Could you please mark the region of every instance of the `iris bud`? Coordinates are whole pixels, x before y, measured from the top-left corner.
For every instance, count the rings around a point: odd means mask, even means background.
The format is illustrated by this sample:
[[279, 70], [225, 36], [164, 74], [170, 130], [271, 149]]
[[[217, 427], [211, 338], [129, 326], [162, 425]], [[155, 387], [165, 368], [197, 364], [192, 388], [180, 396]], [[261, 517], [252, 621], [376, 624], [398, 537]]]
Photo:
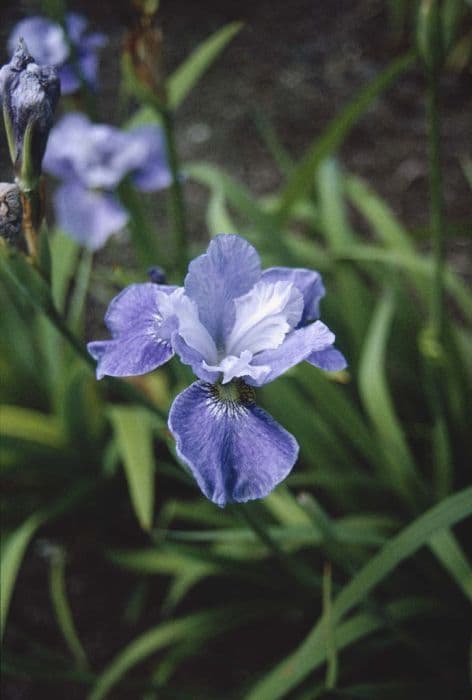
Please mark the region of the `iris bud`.
[[417, 23], [417, 44], [419, 53], [421, 58], [428, 69], [434, 72], [438, 71], [444, 62], [444, 48], [442, 30], [441, 13], [438, 0], [422, 0], [419, 7]]
[[20, 39], [16, 50], [9, 63], [0, 69], [0, 95], [10, 154], [20, 189], [26, 191], [34, 189], [41, 174], [41, 166], [50, 130], [53, 124], [53, 116], [60, 94], [60, 83], [55, 69], [51, 66], [38, 66], [29, 52], [24, 41]]

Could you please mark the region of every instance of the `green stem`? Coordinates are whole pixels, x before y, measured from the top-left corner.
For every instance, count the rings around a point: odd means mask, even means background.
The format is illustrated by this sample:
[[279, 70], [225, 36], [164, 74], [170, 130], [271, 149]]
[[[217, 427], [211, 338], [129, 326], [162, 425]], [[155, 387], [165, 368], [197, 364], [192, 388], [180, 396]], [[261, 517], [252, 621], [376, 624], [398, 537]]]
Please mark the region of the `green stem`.
[[430, 212], [432, 236], [434, 271], [430, 310], [432, 327], [434, 331], [434, 336], [437, 342], [441, 342], [443, 331], [444, 245], [444, 207], [442, 191], [442, 179], [440, 153], [440, 122], [439, 111], [438, 74], [430, 69], [428, 73], [427, 100], [428, 121], [430, 188]]
[[267, 529], [253, 511], [251, 505], [246, 504], [244, 505], [235, 505], [234, 508], [237, 512], [246, 522], [250, 528], [264, 545], [272, 552], [282, 568], [304, 588], [309, 590], [311, 595], [321, 587], [322, 581], [321, 577], [317, 576], [307, 567], [281, 548], [269, 533]]
[[427, 72], [427, 103], [430, 191], [430, 214], [432, 237], [433, 267], [433, 275], [430, 304], [430, 322], [428, 370], [433, 418], [434, 476], [437, 496], [442, 499], [449, 493], [451, 485], [451, 452], [441, 389], [441, 363], [444, 328], [444, 203], [442, 189], [442, 178], [440, 148], [439, 76], [439, 72], [431, 67]]
[[144, 267], [148, 267], [152, 265], [159, 264], [166, 268], [167, 261], [162, 258], [162, 254], [159, 249], [157, 232], [154, 228], [150, 226], [140, 201], [138, 194], [129, 180], [125, 180], [119, 187], [119, 195], [121, 201], [130, 214], [130, 218], [128, 224], [131, 234], [133, 245], [139, 261]]
[[93, 253], [87, 249], [83, 249], [79, 263], [76, 270], [74, 291], [70, 303], [68, 313], [68, 319], [70, 326], [76, 333], [80, 335], [82, 331], [84, 306], [86, 298], [92, 270], [93, 260]]
[[180, 273], [182, 276], [186, 274], [188, 259], [188, 244], [185, 217], [185, 212], [184, 201], [180, 177], [177, 153], [175, 141], [173, 115], [168, 109], [162, 109], [160, 112], [162, 119], [163, 130], [166, 143], [168, 162], [172, 178], [172, 182], [170, 190], [170, 206], [173, 222], [175, 246], [174, 255], [174, 260], [176, 272]]

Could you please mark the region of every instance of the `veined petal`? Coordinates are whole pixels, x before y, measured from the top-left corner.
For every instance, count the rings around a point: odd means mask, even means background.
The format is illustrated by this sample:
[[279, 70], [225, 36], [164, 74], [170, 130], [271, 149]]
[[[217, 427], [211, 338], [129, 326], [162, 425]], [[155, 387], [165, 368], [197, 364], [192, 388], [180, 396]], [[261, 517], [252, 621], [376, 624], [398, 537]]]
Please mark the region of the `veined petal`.
[[162, 294], [169, 295], [175, 291], [176, 287], [168, 285], [159, 285], [149, 282], [138, 284], [133, 284], [127, 287], [114, 298], [110, 303], [105, 316], [105, 322], [113, 337], [116, 337], [123, 333], [127, 333], [134, 328], [148, 329], [150, 333], [154, 332], [163, 319], [162, 304]]
[[347, 365], [347, 361], [340, 351], [333, 347], [326, 348], [328, 349], [312, 352], [306, 359], [306, 361], [326, 371], [339, 371], [345, 369]]
[[242, 502], [264, 497], [289, 474], [298, 456], [298, 445], [294, 437], [283, 428], [268, 414], [254, 403], [251, 394], [245, 386], [229, 385], [236, 394], [234, 400], [229, 396], [224, 400], [218, 396], [218, 388], [202, 382], [196, 382], [175, 398], [169, 417], [169, 427], [176, 440], [177, 454], [189, 467], [204, 495], [220, 507], [232, 502]]
[[246, 350], [241, 353], [240, 357], [232, 355], [227, 356], [217, 365], [210, 366], [203, 362], [203, 367], [207, 370], [214, 372], [219, 372], [223, 373], [222, 383], [225, 384], [236, 378], [245, 378], [249, 377], [261, 383], [270, 371], [270, 367], [266, 366], [254, 366], [250, 364], [253, 356], [251, 352]]
[[226, 341], [226, 354], [239, 356], [244, 350], [248, 350], [255, 354], [264, 350], [277, 348], [282, 342], [286, 334], [299, 323], [303, 310], [303, 297], [297, 288], [290, 282], [279, 281], [274, 283], [260, 281], [247, 294], [235, 300], [235, 320], [234, 325]]
[[206, 253], [198, 257], [190, 264], [185, 283], [186, 294], [197, 304], [201, 321], [211, 335], [218, 346], [223, 344], [224, 338], [233, 325], [235, 312], [232, 301], [248, 292], [259, 279], [261, 273], [260, 260], [255, 248], [242, 238], [236, 235], [227, 234], [218, 236], [212, 240]]
[[100, 379], [107, 375], [117, 377], [142, 375], [152, 371], [169, 360], [174, 353], [170, 342], [152, 336], [145, 333], [140, 333], [137, 328], [135, 331], [121, 336], [115, 340], [96, 341], [88, 343], [87, 347], [88, 351], [97, 362], [96, 377]]
[[173, 339], [173, 344], [174, 350], [178, 355], [181, 361], [192, 368], [193, 373], [200, 379], [206, 382], [214, 383], [217, 382], [220, 375], [220, 371], [212, 371], [205, 368], [205, 360], [201, 353], [188, 345], [178, 333], [175, 333]]
[[124, 227], [128, 219], [127, 212], [113, 195], [106, 193], [90, 191], [73, 182], [67, 182], [56, 190], [54, 197], [54, 207], [59, 226], [74, 239], [91, 250], [97, 250], [105, 244], [110, 235], [117, 232]]
[[320, 301], [325, 294], [325, 290], [321, 276], [318, 272], [302, 268], [272, 267], [263, 271], [261, 280], [269, 282], [284, 281], [292, 282], [299, 290], [303, 294], [304, 308], [300, 324], [304, 325], [308, 322], [319, 318], [319, 307]]
[[268, 350], [257, 355], [252, 361], [253, 365], [270, 366], [270, 372], [260, 381], [248, 378], [247, 382], [254, 386], [260, 386], [273, 380], [300, 362], [306, 360], [312, 353], [331, 349], [335, 339], [334, 335], [320, 320], [309, 325], [295, 330], [289, 334], [281, 345], [274, 350]]
[[212, 363], [217, 361], [217, 350], [213, 339], [199, 318], [199, 311], [194, 301], [189, 298], [184, 292], [183, 288], [179, 288], [167, 298], [169, 313], [173, 312], [176, 316], [178, 320], [178, 333], [189, 347], [197, 351], [206, 361]]
[[156, 285], [151, 283], [129, 285], [109, 305], [105, 318], [106, 324], [113, 336], [113, 340], [95, 341], [88, 344], [88, 351], [98, 361], [97, 370], [97, 379], [107, 376], [131, 376], [144, 374], [153, 370], [168, 360], [173, 355], [172, 338], [177, 326], [177, 319], [173, 313], [169, 314], [166, 305], [167, 298], [173, 293], [175, 288], [164, 285]]

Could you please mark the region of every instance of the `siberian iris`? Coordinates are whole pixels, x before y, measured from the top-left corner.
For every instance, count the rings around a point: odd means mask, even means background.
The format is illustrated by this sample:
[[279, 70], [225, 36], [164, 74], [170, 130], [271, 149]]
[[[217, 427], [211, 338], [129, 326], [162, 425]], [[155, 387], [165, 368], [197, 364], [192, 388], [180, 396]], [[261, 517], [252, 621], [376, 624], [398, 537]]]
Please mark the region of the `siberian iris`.
[[51, 65], [56, 67], [60, 78], [62, 95], [76, 92], [84, 81], [90, 89], [95, 89], [97, 85], [98, 61], [98, 50], [107, 43], [106, 35], [99, 33], [87, 33], [87, 20], [81, 15], [74, 13], [69, 13], [65, 16], [64, 27], [57, 23], [41, 16], [35, 16], [23, 19], [15, 27], [7, 42], [10, 54], [14, 53], [19, 39], [23, 38], [37, 63], [41, 65]]
[[147, 283], [130, 285], [112, 301], [104, 318], [113, 339], [88, 343], [88, 350], [97, 361], [97, 377], [139, 375], [152, 371], [177, 354], [183, 363], [190, 365], [198, 380], [176, 397], [170, 411], [169, 428], [175, 439], [178, 455], [188, 466], [205, 496], [220, 506], [264, 497], [289, 474], [297, 458], [298, 446], [296, 439], [255, 403], [255, 388], [272, 381], [303, 360], [327, 370], [339, 370], [347, 366], [344, 357], [334, 346], [335, 335], [317, 318], [324, 289], [319, 273], [310, 270], [275, 267], [263, 271], [255, 248], [240, 236], [219, 235], [211, 242], [207, 252], [191, 262], [183, 287]]
[[136, 187], [143, 191], [153, 191], [167, 187], [171, 181], [161, 129], [156, 125], [143, 125], [127, 131], [105, 124], [93, 124], [83, 113], [69, 113], [62, 118], [51, 131], [43, 163], [44, 170], [63, 180], [54, 195], [54, 209], [59, 226], [83, 245], [93, 250], [102, 247], [110, 235], [120, 230], [128, 221], [128, 214], [119, 201], [115, 193], [116, 187], [128, 175]]

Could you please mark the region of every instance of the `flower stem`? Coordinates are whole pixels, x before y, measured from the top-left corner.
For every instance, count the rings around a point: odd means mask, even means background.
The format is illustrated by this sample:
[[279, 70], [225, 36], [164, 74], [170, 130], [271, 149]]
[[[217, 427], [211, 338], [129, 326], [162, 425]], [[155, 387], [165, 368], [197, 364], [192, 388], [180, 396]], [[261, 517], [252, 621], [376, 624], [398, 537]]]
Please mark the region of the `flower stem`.
[[437, 497], [444, 498], [450, 490], [451, 473], [451, 452], [441, 389], [441, 362], [443, 350], [444, 322], [444, 206], [442, 187], [442, 178], [440, 146], [439, 69], [427, 68], [427, 107], [430, 191], [430, 217], [432, 234], [433, 274], [430, 304], [430, 315], [428, 369], [433, 420], [434, 475]]
[[28, 191], [20, 188], [23, 213], [23, 220], [22, 225], [28, 252], [34, 262], [36, 262], [38, 253], [38, 236], [43, 214], [43, 205], [39, 187]]
[[440, 154], [440, 119], [439, 112], [438, 75], [436, 71], [428, 70], [427, 98], [429, 153], [430, 193], [430, 216], [431, 222], [434, 268], [430, 312], [431, 322], [436, 340], [441, 343], [443, 329], [443, 308], [444, 244], [444, 207], [442, 191], [442, 178]]
[[178, 161], [175, 139], [173, 115], [169, 109], [164, 108], [160, 110], [166, 146], [169, 168], [171, 172], [172, 180], [170, 191], [170, 207], [173, 223], [175, 245], [174, 254], [174, 260], [176, 272], [184, 275], [187, 269], [188, 257], [188, 244], [185, 217], [185, 209], [182, 189], [179, 172]]

